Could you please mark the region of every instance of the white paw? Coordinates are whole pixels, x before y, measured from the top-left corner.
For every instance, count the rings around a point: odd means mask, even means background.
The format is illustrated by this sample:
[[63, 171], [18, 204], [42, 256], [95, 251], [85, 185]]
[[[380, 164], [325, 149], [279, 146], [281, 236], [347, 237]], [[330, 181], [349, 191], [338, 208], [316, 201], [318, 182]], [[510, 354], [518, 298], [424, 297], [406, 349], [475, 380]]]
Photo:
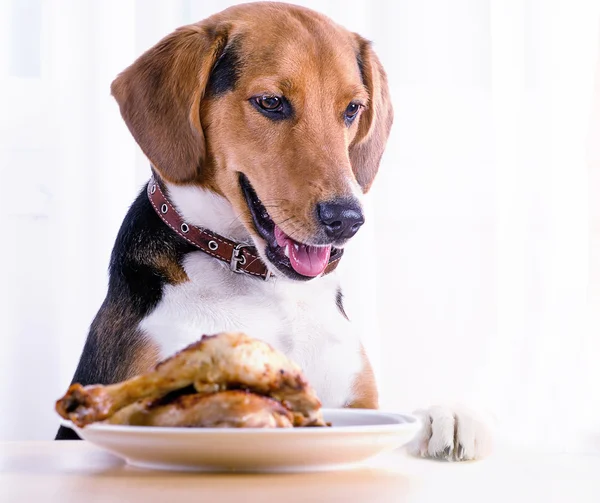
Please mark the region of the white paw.
[[492, 434], [489, 425], [474, 413], [463, 408], [435, 406], [428, 409], [416, 411], [415, 415], [419, 416], [423, 424], [422, 429], [408, 446], [408, 450], [411, 454], [423, 457], [448, 461], [463, 461], [481, 459], [487, 456], [491, 452]]

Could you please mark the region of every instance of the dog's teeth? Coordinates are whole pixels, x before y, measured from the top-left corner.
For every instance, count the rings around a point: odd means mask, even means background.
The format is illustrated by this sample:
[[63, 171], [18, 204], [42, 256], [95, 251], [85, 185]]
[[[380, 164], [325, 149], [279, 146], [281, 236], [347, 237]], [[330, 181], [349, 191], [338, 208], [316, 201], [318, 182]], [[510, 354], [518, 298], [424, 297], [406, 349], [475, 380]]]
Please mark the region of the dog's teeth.
[[287, 258], [289, 258], [289, 243], [286, 243], [286, 244], [284, 248], [284, 253]]

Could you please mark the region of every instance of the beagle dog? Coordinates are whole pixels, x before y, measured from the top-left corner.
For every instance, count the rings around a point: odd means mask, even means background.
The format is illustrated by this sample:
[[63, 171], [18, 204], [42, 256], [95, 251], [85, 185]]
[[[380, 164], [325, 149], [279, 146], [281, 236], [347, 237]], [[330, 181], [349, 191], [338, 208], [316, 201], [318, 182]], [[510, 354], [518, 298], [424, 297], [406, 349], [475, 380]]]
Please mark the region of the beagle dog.
[[[369, 42], [312, 10], [282, 3], [261, 2], [234, 6], [199, 23], [179, 28], [143, 54], [112, 83], [111, 90], [130, 133], [149, 160], [154, 174], [125, 215], [111, 255], [107, 296], [92, 323], [73, 381], [84, 384], [117, 382], [149, 370], [158, 362], [206, 334], [239, 330], [267, 342], [299, 364], [326, 407], [378, 408], [378, 392], [372, 369], [358, 336], [344, 313], [340, 283], [335, 271], [345, 246], [365, 221], [360, 199], [374, 181], [392, 124], [393, 114], [386, 74]], [[455, 412], [432, 411], [425, 412], [425, 429], [414, 445], [419, 454], [450, 459], [472, 459], [478, 456], [473, 427], [462, 433]], [[71, 430], [61, 427], [58, 439], [77, 438]]]

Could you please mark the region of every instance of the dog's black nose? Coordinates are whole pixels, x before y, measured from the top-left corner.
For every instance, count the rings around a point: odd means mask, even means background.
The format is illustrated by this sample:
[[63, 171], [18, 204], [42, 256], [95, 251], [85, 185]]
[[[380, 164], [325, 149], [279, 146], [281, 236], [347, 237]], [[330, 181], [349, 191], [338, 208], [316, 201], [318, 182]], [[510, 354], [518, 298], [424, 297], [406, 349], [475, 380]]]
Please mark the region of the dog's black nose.
[[356, 200], [349, 199], [318, 203], [317, 206], [317, 214], [326, 231], [327, 235], [335, 240], [343, 240], [348, 239], [355, 235], [358, 230], [364, 223], [364, 217], [361, 207]]

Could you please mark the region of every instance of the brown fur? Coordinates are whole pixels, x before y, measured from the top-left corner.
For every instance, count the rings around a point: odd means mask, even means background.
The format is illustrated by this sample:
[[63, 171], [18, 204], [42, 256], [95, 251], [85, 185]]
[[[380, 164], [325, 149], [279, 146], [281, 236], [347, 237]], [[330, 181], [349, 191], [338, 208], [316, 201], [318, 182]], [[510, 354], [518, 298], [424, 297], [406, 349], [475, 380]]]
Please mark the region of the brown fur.
[[152, 164], [166, 181], [181, 183], [199, 181], [200, 169], [206, 156], [206, 145], [198, 111], [203, 93], [214, 61], [225, 42], [226, 33], [217, 33], [201, 24], [183, 27], [169, 35], [140, 57], [113, 82], [110, 90], [120, 106], [122, 115], [132, 134]]
[[356, 377], [352, 387], [353, 395], [353, 399], [346, 407], [353, 408], [378, 409], [379, 405], [378, 391], [374, 372], [364, 348], [361, 345], [361, 354], [363, 367], [360, 373]]
[[171, 257], [163, 255], [157, 255], [153, 261], [156, 268], [165, 278], [172, 285], [183, 283], [189, 280], [187, 275], [181, 264], [174, 260]]
[[[194, 25], [182, 27], [145, 53], [115, 80], [111, 89], [132, 134], [161, 176], [172, 183], [203, 185], [226, 197], [254, 236], [259, 238], [252, 226], [248, 208], [238, 185], [238, 172], [246, 174], [275, 222], [287, 233], [299, 241], [310, 243], [317, 230], [315, 203], [352, 196], [350, 180], [365, 191], [369, 189], [377, 171], [392, 122], [393, 114], [384, 70], [368, 42], [313, 11], [292, 5], [265, 2], [235, 6]], [[228, 47], [235, 47], [240, 64], [234, 90], [213, 97], [205, 91], [212, 68]], [[294, 118], [275, 122], [261, 115], [249, 102], [250, 97], [266, 94], [283, 95], [293, 104]], [[350, 101], [361, 101], [366, 107], [349, 128], [344, 123], [343, 114]]]
[[160, 351], [156, 344], [144, 338], [143, 343], [139, 345], [136, 349], [131, 368], [128, 371], [131, 377], [147, 373], [154, 369], [159, 361]]

